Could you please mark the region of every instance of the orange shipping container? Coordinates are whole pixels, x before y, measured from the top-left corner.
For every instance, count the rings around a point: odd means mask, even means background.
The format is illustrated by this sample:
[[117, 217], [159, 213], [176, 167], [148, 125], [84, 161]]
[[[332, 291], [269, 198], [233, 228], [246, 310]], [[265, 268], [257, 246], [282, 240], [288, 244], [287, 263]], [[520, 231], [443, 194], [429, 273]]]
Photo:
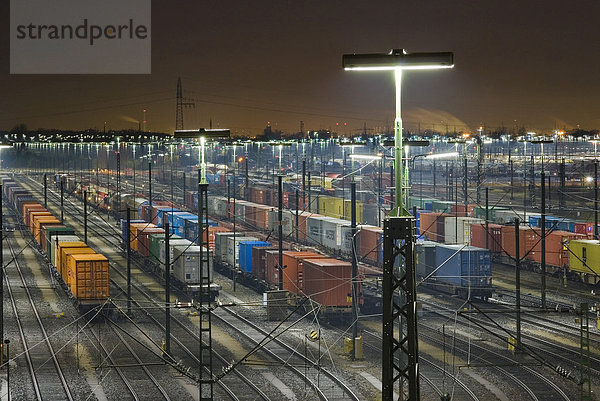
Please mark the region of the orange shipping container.
[[[584, 234], [575, 233], [563, 231], [553, 231], [546, 235], [545, 245], [546, 249], [546, 265], [562, 268], [564, 266], [568, 265], [569, 252], [567, 247], [570, 240], [585, 239], [588, 237]], [[541, 240], [534, 247], [533, 257], [531, 259], [538, 263], [541, 263]]]
[[100, 254], [81, 254], [79, 255], [70, 255], [68, 261], [68, 273], [70, 277], [71, 286], [70, 284], [71, 291], [75, 297], [81, 301], [100, 301], [108, 298], [110, 285], [109, 276], [109, 268], [108, 259], [104, 256]]
[[[519, 258], [532, 259], [534, 256], [533, 252], [536, 245], [540, 239], [540, 229], [531, 227], [527, 225], [526, 226], [520, 225], [519, 229]], [[503, 255], [508, 254], [511, 258], [516, 258], [516, 251], [515, 228], [513, 224], [508, 226], [501, 226]]]
[[147, 227], [137, 231], [138, 239], [137, 244], [138, 252], [143, 256], [149, 256], [149, 234], [160, 234], [165, 232], [164, 228], [154, 227]]
[[375, 226], [364, 225], [360, 227], [357, 235], [360, 260], [362, 260], [377, 264], [383, 263], [383, 245], [382, 243], [383, 229]]
[[[465, 207], [464, 203], [458, 203], [460, 204], [455, 204], [451, 205], [451, 211], [452, 215], [465, 216]], [[473, 217], [473, 213], [474, 209], [479, 206], [476, 204], [469, 204], [467, 205], [467, 209], [468, 211], [467, 216]]]
[[61, 258], [62, 250], [68, 248], [77, 248], [88, 247], [86, 243], [82, 241], [75, 241], [71, 242], [58, 242], [57, 248], [55, 253], [55, 257], [54, 266], [59, 273], [64, 277], [63, 272], [60, 271], [61, 267]]
[[[209, 249], [213, 251], [214, 251], [215, 243], [215, 233], [218, 232], [227, 232], [232, 231], [224, 227], [216, 226], [209, 226], [208, 229], [208, 237], [207, 241], [209, 245]], [[206, 241], [206, 237], [205, 235], [205, 239]]]
[[39, 216], [53, 216], [51, 212], [45, 211], [31, 211], [30, 213], [29, 211], [28, 226], [29, 229], [33, 234], [34, 230], [34, 219]]
[[68, 272], [68, 259], [70, 255], [79, 254], [92, 254], [96, 252], [89, 247], [75, 247], [71, 248], [61, 248], [61, 254], [60, 261], [61, 259], [61, 264], [59, 269], [57, 268], [64, 282], [70, 287]]
[[303, 263], [304, 259], [319, 259], [327, 257], [314, 252], [306, 251], [308, 252], [296, 251], [285, 251], [282, 256], [283, 266], [282, 272], [283, 276], [283, 289], [299, 295], [302, 291], [303, 285]]
[[139, 231], [143, 230], [147, 228], [156, 228], [156, 225], [151, 223], [131, 223], [130, 226], [130, 246], [132, 250], [139, 251], [138, 249]]
[[[502, 251], [502, 231], [501, 233], [502, 226], [497, 224], [488, 224], [488, 231], [487, 235], [488, 241], [488, 248], [492, 253], [497, 253]], [[471, 224], [471, 245], [477, 247], [486, 249], [486, 237], [485, 224], [481, 224]]]
[[25, 225], [29, 227], [29, 217], [30, 212], [35, 211], [48, 211], [40, 204], [24, 204], [22, 214]]
[[444, 242], [445, 234], [444, 218], [450, 216], [450, 214], [442, 213], [426, 213], [420, 212], [420, 222], [419, 231], [421, 235], [425, 236], [427, 239], [438, 242]]
[[306, 259], [303, 264], [304, 286], [303, 292], [313, 300], [325, 307], [350, 307], [352, 304], [352, 265], [348, 262], [335, 259], [329, 259]]
[[41, 245], [41, 231], [44, 226], [59, 226], [63, 224], [53, 216], [41, 216], [36, 218], [34, 222], [34, 232], [33, 230], [35, 240]]

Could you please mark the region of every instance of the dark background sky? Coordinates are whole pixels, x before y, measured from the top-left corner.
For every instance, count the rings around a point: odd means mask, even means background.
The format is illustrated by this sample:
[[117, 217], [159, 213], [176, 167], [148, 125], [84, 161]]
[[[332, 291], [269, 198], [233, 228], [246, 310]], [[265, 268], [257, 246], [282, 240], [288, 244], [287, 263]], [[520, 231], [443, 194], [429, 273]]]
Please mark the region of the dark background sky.
[[145, 107], [147, 111], [147, 129], [170, 132], [175, 126], [175, 96], [177, 77], [181, 76], [186, 97], [195, 99], [196, 107], [185, 111], [186, 128], [207, 126], [211, 118], [214, 126], [227, 127], [239, 133], [260, 133], [269, 120], [274, 128], [296, 133], [302, 119], [306, 129], [336, 128], [336, 123], [348, 124], [338, 132], [354, 133], [366, 123], [369, 128], [383, 127], [393, 121], [394, 106], [392, 73], [343, 72], [340, 61], [343, 53], [387, 52], [390, 48], [404, 48], [410, 51], [454, 51], [456, 67], [452, 70], [406, 72], [403, 87], [403, 115], [407, 128], [434, 128], [441, 130], [485, 125], [490, 128], [524, 126], [528, 129], [548, 132], [556, 127], [600, 128], [600, 2], [596, 1], [376, 1], [352, 0], [278, 1], [208, 1], [192, 0], [152, 2], [152, 75], [71, 75], [9, 75], [9, 1], [1, 1], [0, 20], [4, 28], [0, 40], [0, 129], [8, 129], [21, 122], [33, 128], [81, 129], [91, 127], [101, 128], [106, 120], [108, 128], [136, 128]]

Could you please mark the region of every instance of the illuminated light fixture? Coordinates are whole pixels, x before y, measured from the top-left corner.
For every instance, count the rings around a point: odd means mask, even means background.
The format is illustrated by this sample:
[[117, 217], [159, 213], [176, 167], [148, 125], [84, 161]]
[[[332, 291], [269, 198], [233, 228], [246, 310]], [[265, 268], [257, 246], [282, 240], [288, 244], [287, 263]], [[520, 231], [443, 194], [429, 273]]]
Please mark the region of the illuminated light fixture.
[[199, 139], [200, 143], [200, 153], [199, 157], [200, 163], [200, 184], [207, 184], [206, 177], [205, 148], [205, 143], [207, 138], [230, 138], [230, 129], [212, 129], [198, 128], [200, 129], [186, 130], [174, 130], [174, 138], [179, 139]]
[[585, 179], [586, 182], [589, 183], [593, 182], [594, 178], [590, 176], [587, 176]]
[[343, 66], [346, 71], [392, 71], [400, 69], [411, 70], [428, 70], [454, 67], [452, 52], [432, 53], [408, 53], [403, 49], [392, 49], [389, 53], [361, 54], [343, 55]]
[[458, 152], [446, 152], [448, 153], [443, 153], [431, 154], [425, 155], [425, 158], [428, 159], [433, 159], [452, 158], [460, 156]]
[[[393, 71], [395, 75], [395, 98], [396, 102], [394, 133], [395, 162], [394, 167], [397, 179], [395, 184], [396, 202], [395, 209], [391, 215], [409, 215], [404, 207], [408, 199], [408, 183], [403, 173], [403, 149], [401, 107], [401, 83], [403, 70], [428, 70], [444, 68], [452, 68], [454, 65], [452, 52], [429, 53], [408, 53], [402, 49], [393, 49], [387, 54], [382, 53], [370, 54], [351, 54], [343, 55], [342, 60], [343, 68], [348, 71]], [[405, 190], [403, 193], [403, 185]]]
[[356, 154], [352, 154], [348, 156], [352, 159], [369, 160], [378, 160], [382, 158], [383, 156], [382, 154], [372, 155]]

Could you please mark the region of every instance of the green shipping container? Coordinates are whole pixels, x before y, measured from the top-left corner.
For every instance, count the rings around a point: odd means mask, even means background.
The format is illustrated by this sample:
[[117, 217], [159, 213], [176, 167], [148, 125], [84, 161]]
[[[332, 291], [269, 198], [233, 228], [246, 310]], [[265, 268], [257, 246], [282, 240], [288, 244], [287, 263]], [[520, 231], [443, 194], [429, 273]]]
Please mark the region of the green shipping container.
[[[45, 251], [47, 252], [51, 247], [51, 239], [53, 236], [64, 235], [73, 235], [75, 234], [73, 229], [65, 226], [63, 227], [58, 226], [56, 227], [49, 226], [45, 228], [46, 232], [46, 244], [44, 250]], [[50, 257], [50, 255], [47, 256]]]
[[[161, 243], [163, 243], [165, 238], [165, 234], [160, 233], [156, 234], [148, 234], [149, 242], [149, 253], [148, 258], [149, 256], [151, 262], [159, 264], [160, 262], [161, 247]], [[171, 235], [169, 239], [181, 239], [182, 237], [175, 235]]]
[[[489, 217], [489, 222], [495, 222], [496, 218], [496, 212], [499, 211], [505, 211], [509, 210], [509, 208], [503, 207], [489, 207], [488, 213]], [[474, 216], [475, 218], [479, 218], [485, 220], [485, 218], [486, 212], [485, 207], [476, 207], [474, 210]]]
[[451, 213], [452, 207], [455, 203], [456, 202], [448, 201], [443, 201], [435, 200], [433, 201], [432, 202], [433, 210], [434, 212], [443, 213]]

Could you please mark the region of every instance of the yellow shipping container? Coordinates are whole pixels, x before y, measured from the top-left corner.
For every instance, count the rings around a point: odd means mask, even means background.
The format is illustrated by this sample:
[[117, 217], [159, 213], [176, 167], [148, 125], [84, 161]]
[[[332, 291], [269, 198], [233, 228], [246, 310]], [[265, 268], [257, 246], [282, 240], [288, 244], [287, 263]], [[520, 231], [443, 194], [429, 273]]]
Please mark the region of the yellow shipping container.
[[[357, 200], [356, 203], [356, 218], [357, 224], [363, 224], [364, 220], [363, 209], [363, 202]], [[352, 212], [351, 205], [351, 200], [345, 200], [344, 202], [345, 212], [345, 216], [340, 218], [343, 218], [350, 221], [351, 219], [351, 210]]]
[[68, 272], [68, 259], [70, 255], [81, 254], [94, 254], [95, 252], [94, 250], [88, 247], [77, 247], [75, 248], [65, 248], [61, 249], [61, 265], [59, 271], [64, 282], [70, 287]]
[[75, 241], [71, 242], [59, 242], [55, 253], [55, 257], [54, 266], [64, 279], [66, 277], [60, 272], [61, 266], [61, 254], [63, 249], [68, 248], [78, 248], [89, 247], [86, 243], [82, 241]]
[[30, 213], [29, 226], [30, 231], [33, 233], [34, 233], [34, 222], [36, 217], [41, 216], [53, 216], [51, 212], [45, 211], [36, 211]]
[[71, 291], [76, 298], [80, 300], [103, 300], [108, 298], [110, 285], [109, 276], [109, 267], [108, 260], [104, 255], [98, 254], [81, 254], [77, 255], [70, 255], [68, 259], [68, 273], [71, 278]]
[[600, 275], [600, 241], [596, 240], [572, 240], [569, 244], [569, 266], [570, 270], [576, 272], [584, 274], [583, 278], [585, 282], [595, 283], [595, 275]]
[[338, 218], [342, 218], [344, 202], [342, 198], [332, 197], [328, 196], [319, 197], [318, 203], [319, 207], [319, 214], [330, 217]]
[[41, 224], [50, 224], [61, 225], [60, 220], [57, 219], [53, 216], [36, 216], [34, 219], [34, 228], [33, 232], [35, 240], [40, 244]]

